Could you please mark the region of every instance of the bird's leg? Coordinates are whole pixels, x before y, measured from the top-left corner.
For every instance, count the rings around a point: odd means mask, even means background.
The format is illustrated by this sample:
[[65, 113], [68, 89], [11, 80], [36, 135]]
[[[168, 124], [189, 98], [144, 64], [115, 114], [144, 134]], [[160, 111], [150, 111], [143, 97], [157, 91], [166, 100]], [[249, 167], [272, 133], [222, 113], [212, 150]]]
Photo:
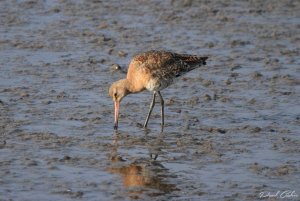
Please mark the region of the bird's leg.
[[144, 128], [146, 128], [151, 114], [154, 106], [155, 104], [156, 92], [154, 92], [153, 95], [152, 101], [150, 105], [150, 107], [146, 120], [144, 124]]
[[162, 96], [159, 90], [158, 92], [157, 92], [160, 98], [161, 106], [161, 132], [163, 132], [164, 124], [164, 101]]

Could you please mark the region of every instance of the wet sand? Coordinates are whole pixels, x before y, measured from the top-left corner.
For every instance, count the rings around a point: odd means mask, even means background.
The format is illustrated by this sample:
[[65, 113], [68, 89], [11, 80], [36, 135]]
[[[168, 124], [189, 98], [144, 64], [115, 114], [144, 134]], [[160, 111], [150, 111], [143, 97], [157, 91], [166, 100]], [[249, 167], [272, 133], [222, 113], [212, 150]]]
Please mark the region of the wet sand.
[[[25, 1], [5, 0], [0, 2], [0, 194], [0, 200], [162, 200], [259, 200], [261, 192], [296, 191], [285, 198], [267, 196], [260, 200], [299, 200], [300, 190], [300, 135], [299, 79], [300, 7], [299, 1], [191, 1], [187, 0], [153, 1], [110, 1], [92, 0], [88, 1], [50, 0], [43, 1], [31, 0]], [[210, 56], [207, 65], [184, 76], [162, 93], [165, 99], [165, 132], [160, 134], [160, 111], [157, 105], [149, 122], [149, 129], [146, 133], [141, 127], [147, 113], [152, 95], [148, 92], [127, 96], [121, 104], [121, 113], [118, 133], [113, 132], [113, 104], [108, 94], [108, 87], [112, 82], [125, 76], [127, 65], [134, 54], [151, 49], [168, 50], [175, 52]]]

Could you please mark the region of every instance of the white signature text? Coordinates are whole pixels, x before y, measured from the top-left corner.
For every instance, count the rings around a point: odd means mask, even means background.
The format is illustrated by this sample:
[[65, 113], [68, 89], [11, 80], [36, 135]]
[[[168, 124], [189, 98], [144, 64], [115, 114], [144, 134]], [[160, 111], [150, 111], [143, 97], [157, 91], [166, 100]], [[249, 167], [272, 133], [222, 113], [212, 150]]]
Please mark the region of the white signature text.
[[283, 198], [281, 199], [286, 198], [297, 198], [298, 196], [298, 194], [294, 191], [288, 190], [284, 190], [286, 191], [278, 191], [273, 193], [271, 192], [260, 192], [259, 194], [259, 198]]

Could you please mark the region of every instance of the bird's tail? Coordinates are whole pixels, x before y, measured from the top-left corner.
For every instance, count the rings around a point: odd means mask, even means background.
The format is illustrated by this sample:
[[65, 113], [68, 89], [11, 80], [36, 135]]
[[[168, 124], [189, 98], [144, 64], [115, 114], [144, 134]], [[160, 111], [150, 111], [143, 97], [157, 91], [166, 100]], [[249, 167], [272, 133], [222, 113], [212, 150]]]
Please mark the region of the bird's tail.
[[190, 55], [182, 54], [178, 56], [180, 57], [180, 59], [186, 63], [191, 66], [200, 65], [206, 65], [206, 59], [207, 61], [208, 57], [203, 57], [195, 55]]

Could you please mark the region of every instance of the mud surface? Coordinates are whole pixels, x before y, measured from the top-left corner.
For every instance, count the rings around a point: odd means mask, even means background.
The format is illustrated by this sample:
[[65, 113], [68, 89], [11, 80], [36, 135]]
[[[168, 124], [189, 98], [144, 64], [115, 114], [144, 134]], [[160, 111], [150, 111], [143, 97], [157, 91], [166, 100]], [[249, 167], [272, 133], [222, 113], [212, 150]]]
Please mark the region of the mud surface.
[[[52, 0], [0, 0], [0, 7], [0, 200], [168, 200], [258, 200], [261, 192], [294, 191], [298, 196], [288, 198], [295, 200], [300, 199], [300, 139], [299, 76], [300, 56], [300, 1], [229, 1], [225, 0], [211, 1], [148, 1], [144, 0], [116, 1], [91, 0], [87, 1]], [[192, 71], [162, 92], [166, 105], [166, 125], [164, 133], [160, 134], [160, 118], [159, 101], [150, 120], [147, 133], [140, 127], [146, 116], [152, 95], [148, 92], [127, 96], [121, 104], [120, 130], [116, 134], [113, 130], [113, 104], [107, 93], [108, 87], [112, 82], [125, 76], [126, 69], [131, 57], [136, 53], [151, 49], [162, 49], [176, 52], [211, 56], [206, 67]], [[276, 196], [269, 200], [289, 199]]]

